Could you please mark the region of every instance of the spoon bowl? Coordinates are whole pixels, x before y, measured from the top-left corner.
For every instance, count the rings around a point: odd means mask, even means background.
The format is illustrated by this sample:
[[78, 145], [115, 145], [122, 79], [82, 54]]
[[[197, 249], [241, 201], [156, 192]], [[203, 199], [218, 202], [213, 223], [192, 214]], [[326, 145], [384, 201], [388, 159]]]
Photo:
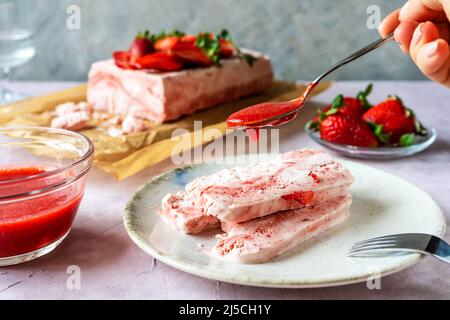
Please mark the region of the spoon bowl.
[[239, 128], [257, 128], [278, 125], [280, 122], [291, 121], [296, 117], [303, 104], [304, 103], [298, 98], [290, 101], [280, 102], [267, 102], [254, 105], [244, 109], [231, 115], [227, 120], [228, 127]]

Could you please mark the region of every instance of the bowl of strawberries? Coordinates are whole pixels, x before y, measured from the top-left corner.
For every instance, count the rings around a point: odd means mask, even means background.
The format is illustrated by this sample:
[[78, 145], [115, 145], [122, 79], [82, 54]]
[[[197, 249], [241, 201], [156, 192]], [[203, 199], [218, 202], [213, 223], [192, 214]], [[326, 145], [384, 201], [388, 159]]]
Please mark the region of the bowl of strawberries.
[[318, 110], [317, 114], [306, 124], [305, 129], [309, 136], [318, 143], [337, 152], [349, 156], [361, 158], [372, 158], [385, 159], [401, 157], [412, 155], [424, 150], [436, 140], [436, 130], [425, 128], [417, 118], [412, 110], [404, 105], [403, 101], [398, 96], [389, 96], [383, 101], [375, 105], [370, 104], [367, 98], [373, 89], [370, 83], [365, 90], [360, 92], [354, 97], [345, 97], [341, 94], [335, 97], [331, 104], [324, 109]]

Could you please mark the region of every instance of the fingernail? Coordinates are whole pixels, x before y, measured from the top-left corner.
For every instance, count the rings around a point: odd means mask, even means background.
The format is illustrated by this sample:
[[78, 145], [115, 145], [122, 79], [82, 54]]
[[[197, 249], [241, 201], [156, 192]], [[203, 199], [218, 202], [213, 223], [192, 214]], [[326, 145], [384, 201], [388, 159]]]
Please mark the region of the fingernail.
[[411, 45], [417, 45], [420, 41], [422, 37], [423, 33], [423, 27], [424, 23], [421, 23], [416, 29], [414, 32], [411, 42]]
[[409, 8], [410, 4], [409, 0], [408, 2], [405, 3], [401, 9], [399, 13], [400, 18], [401, 17], [404, 16], [407, 12]]
[[438, 50], [438, 47], [439, 43], [435, 41], [435, 42], [432, 43], [428, 45], [423, 48], [423, 54], [424, 54], [426, 58], [430, 58], [434, 57]]

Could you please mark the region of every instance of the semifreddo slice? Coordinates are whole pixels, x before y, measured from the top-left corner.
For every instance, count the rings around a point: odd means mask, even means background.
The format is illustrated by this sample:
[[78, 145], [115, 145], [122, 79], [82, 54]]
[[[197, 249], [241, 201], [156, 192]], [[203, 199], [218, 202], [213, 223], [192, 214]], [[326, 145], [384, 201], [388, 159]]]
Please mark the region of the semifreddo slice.
[[237, 224], [222, 223], [222, 229], [227, 233], [217, 244], [213, 250], [214, 254], [232, 262], [241, 263], [261, 263], [269, 261], [313, 237], [318, 235], [341, 223], [347, 219], [349, 215], [349, 208], [353, 199], [348, 193], [347, 195], [325, 202], [319, 204], [298, 209], [275, 213], [268, 216]]
[[210, 223], [203, 223], [202, 218], [210, 221], [212, 216], [221, 221], [232, 223], [241, 222], [264, 216], [280, 211], [304, 207], [333, 199], [346, 194], [350, 185], [354, 179], [350, 172], [338, 162], [332, 159], [330, 155], [321, 151], [304, 149], [290, 152], [277, 156], [273, 160], [251, 165], [222, 170], [210, 175], [196, 178], [186, 186], [185, 192], [180, 192], [175, 195], [168, 194], [162, 200], [162, 213], [172, 221], [179, 229], [189, 233], [196, 233], [201, 232], [201, 227], [196, 227], [194, 232], [184, 226], [180, 225], [180, 221], [187, 221], [194, 217], [199, 221], [195, 224], [208, 227]]

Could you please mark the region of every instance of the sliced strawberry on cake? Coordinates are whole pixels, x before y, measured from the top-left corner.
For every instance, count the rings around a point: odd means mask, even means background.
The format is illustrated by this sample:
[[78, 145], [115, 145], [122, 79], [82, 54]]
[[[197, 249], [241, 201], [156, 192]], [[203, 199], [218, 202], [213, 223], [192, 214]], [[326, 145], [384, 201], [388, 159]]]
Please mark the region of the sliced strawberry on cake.
[[87, 98], [96, 110], [110, 112], [122, 118], [129, 116], [158, 123], [174, 120], [189, 114], [246, 96], [263, 92], [270, 87], [273, 81], [273, 72], [269, 58], [261, 53], [237, 48], [226, 30], [216, 35], [206, 32], [195, 35], [188, 35], [178, 31], [168, 33], [152, 34], [148, 31], [137, 35], [128, 51], [117, 51], [113, 53], [113, 59], [94, 63], [89, 73]]

